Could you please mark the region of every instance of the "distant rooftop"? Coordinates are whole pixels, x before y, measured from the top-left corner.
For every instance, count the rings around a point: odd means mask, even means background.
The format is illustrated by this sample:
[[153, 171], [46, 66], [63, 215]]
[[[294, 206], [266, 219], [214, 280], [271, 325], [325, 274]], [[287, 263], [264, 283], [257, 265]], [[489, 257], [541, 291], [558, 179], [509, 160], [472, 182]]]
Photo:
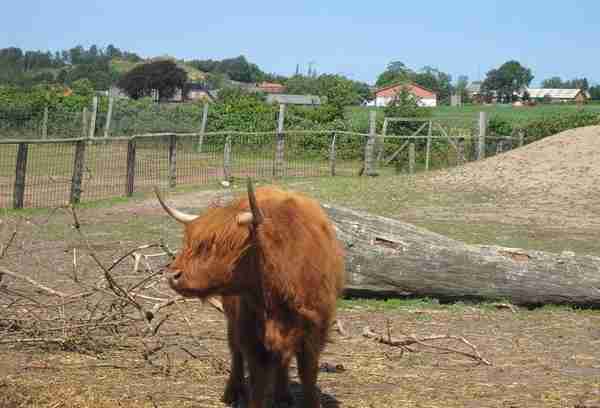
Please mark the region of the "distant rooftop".
[[[542, 88], [528, 88], [527, 91], [531, 98], [544, 98], [546, 95], [553, 99], [573, 99], [583, 90], [579, 89], [564, 89]], [[585, 92], [586, 97], [589, 97], [589, 93]]]
[[294, 105], [321, 105], [321, 99], [319, 96], [311, 95], [303, 95], [281, 94], [270, 94], [266, 96], [267, 103], [274, 103]]

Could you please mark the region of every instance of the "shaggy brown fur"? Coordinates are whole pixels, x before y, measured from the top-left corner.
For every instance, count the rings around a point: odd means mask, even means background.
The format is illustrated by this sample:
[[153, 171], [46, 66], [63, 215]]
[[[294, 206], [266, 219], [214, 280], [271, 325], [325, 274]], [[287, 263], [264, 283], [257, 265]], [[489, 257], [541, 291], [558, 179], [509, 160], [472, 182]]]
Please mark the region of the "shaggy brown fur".
[[171, 282], [172, 288], [184, 295], [203, 297], [222, 295], [228, 324], [228, 336], [232, 359], [230, 376], [224, 395], [224, 401], [231, 403], [244, 397], [244, 361], [248, 364], [250, 380], [249, 408], [263, 408], [268, 385], [275, 382], [275, 400], [288, 402], [292, 399], [288, 389], [288, 366], [295, 355], [304, 392], [305, 407], [320, 407], [316, 384], [319, 356], [325, 345], [330, 326], [334, 318], [336, 299], [342, 290], [344, 275], [343, 251], [336, 238], [334, 228], [317, 202], [302, 195], [283, 191], [268, 186], [256, 190], [257, 204], [265, 219], [256, 229], [256, 239], [252, 239], [248, 226], [238, 225], [236, 215], [249, 211], [248, 198], [242, 198], [223, 208], [212, 208], [185, 227], [184, 248], [169, 268], [178, 274]]

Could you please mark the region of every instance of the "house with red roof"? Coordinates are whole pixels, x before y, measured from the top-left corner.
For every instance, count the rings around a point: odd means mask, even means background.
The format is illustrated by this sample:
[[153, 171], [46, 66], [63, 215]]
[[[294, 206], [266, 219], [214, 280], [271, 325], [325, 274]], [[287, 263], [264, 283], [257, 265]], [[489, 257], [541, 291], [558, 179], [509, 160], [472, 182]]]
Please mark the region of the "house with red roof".
[[381, 106], [386, 106], [401, 92], [403, 88], [407, 89], [409, 93], [415, 97], [419, 105], [425, 107], [433, 107], [437, 106], [437, 95], [435, 92], [413, 83], [399, 83], [380, 88], [375, 91], [375, 99], [373, 105], [380, 107]]
[[278, 83], [262, 82], [263, 83], [257, 84], [257, 86], [258, 90], [265, 93], [270, 94], [280, 94], [284, 93], [286, 89], [284, 85]]

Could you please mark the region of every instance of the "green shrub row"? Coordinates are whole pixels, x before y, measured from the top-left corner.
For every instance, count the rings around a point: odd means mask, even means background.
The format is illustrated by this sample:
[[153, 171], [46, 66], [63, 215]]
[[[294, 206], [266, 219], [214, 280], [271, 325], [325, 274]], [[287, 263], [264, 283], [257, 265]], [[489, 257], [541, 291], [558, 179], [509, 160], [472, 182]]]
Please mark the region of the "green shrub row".
[[530, 143], [566, 130], [585, 126], [600, 125], [600, 114], [593, 112], [579, 111], [577, 112], [568, 112], [555, 114], [551, 116], [530, 120], [521, 124], [514, 124], [507, 120], [496, 116], [492, 117], [489, 122], [488, 127], [489, 134], [495, 136], [515, 135], [517, 131], [522, 131], [524, 135], [526, 143]]

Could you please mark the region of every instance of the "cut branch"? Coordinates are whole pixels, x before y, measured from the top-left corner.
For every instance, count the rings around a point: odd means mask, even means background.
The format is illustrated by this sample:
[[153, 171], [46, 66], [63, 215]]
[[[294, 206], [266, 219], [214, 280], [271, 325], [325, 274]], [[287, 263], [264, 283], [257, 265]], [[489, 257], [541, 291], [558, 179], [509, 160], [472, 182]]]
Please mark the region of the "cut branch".
[[[434, 335], [422, 338], [418, 338], [413, 336], [407, 336], [402, 339], [393, 338], [389, 332], [386, 337], [373, 332], [368, 326], [363, 329], [363, 336], [374, 340], [380, 343], [395, 347], [407, 348], [407, 346], [416, 344], [442, 351], [459, 354], [468, 357], [486, 365], [493, 365], [489, 361], [483, 358], [475, 346], [464, 338], [463, 337], [446, 335]], [[474, 351], [471, 353], [447, 347], [439, 346], [426, 343], [432, 341], [439, 341], [442, 340], [451, 340], [458, 341], [466, 345]]]
[[10, 276], [16, 279], [22, 280], [51, 295], [56, 296], [63, 298], [68, 297], [69, 295], [59, 291], [46, 286], [26, 276], [20, 275], [9, 270], [1, 266], [0, 267], [0, 273]]

